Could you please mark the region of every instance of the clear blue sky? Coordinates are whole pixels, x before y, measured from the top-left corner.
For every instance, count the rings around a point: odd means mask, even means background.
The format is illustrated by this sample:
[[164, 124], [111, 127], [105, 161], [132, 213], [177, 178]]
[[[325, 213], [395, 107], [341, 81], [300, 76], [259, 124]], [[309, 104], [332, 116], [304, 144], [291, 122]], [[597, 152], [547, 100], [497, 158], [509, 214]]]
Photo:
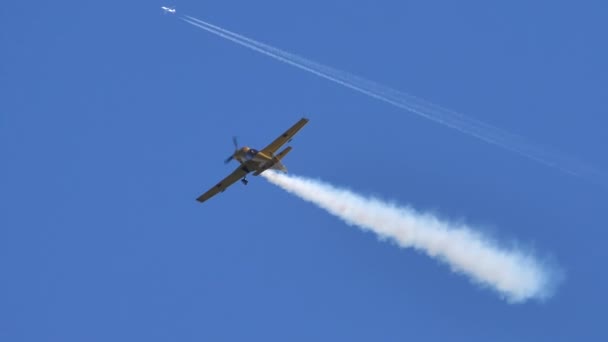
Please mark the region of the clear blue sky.
[[[606, 339], [608, 233], [606, 219], [608, 190], [521, 157], [351, 91], [230, 43], [161, 13], [161, 1], [6, 1], [0, 9], [0, 341], [404, 341], [597, 341]], [[197, 17], [318, 61], [400, 89], [567, 153], [608, 172], [606, 39], [608, 6], [601, 1], [514, 1], [494, 5], [484, 1], [232, 1], [183, 1], [172, 2], [180, 13]], [[511, 305], [426, 256], [375, 239], [256, 177], [246, 188], [239, 184], [201, 206], [194, 199], [235, 167], [221, 162], [232, 152], [231, 135], [238, 135], [242, 143], [260, 148], [304, 114], [312, 120], [293, 142], [294, 151], [284, 160], [292, 173], [312, 177], [477, 225], [505, 242], [513, 239], [562, 267], [566, 279], [549, 301]]]

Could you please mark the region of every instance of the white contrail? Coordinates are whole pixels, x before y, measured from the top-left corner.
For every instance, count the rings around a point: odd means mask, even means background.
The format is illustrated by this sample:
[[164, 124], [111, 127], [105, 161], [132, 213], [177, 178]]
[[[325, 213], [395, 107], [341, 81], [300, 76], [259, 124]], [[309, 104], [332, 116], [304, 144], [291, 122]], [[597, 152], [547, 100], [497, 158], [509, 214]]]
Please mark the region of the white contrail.
[[[503, 145], [497, 136], [486, 136], [478, 132], [474, 126], [466, 127], [464, 122], [460, 122], [453, 120], [454, 118], [449, 116], [443, 117], [427, 112], [418, 109], [417, 106], [412, 106], [391, 98], [364, 88], [356, 84], [349, 83], [337, 77], [315, 69], [312, 67], [289, 59], [284, 56], [266, 50], [261, 47], [209, 27], [187, 19], [180, 18], [182, 20], [200, 28], [255, 51], [259, 52], [280, 61], [311, 73], [318, 76], [334, 82], [346, 87], [395, 106], [412, 112], [431, 120], [442, 124], [478, 138], [490, 143], [500, 145], [507, 149], [526, 155], [524, 151], [520, 151], [515, 147]], [[543, 162], [542, 158], [536, 160]], [[534, 155], [529, 157], [535, 159]]]
[[379, 84], [351, 74], [318, 63], [225, 29], [190, 16], [179, 18], [190, 24], [255, 51], [346, 87], [402, 109], [412, 112], [423, 117], [484, 141], [514, 152], [538, 162], [593, 181], [604, 182], [603, 177], [593, 168], [578, 161], [551, 150], [529, 142], [518, 136], [457, 112], [444, 108], [411, 95]]
[[420, 213], [408, 207], [401, 207], [373, 198], [367, 198], [347, 190], [337, 188], [323, 182], [300, 177], [286, 175], [268, 171], [262, 174], [267, 180], [289, 192], [324, 209], [347, 223], [372, 232], [383, 238], [389, 238], [402, 247], [411, 247], [449, 264], [453, 271], [469, 275], [474, 282], [491, 287], [496, 290], [511, 302], [522, 302], [532, 298], [543, 299], [551, 295], [551, 291], [556, 280], [549, 268], [542, 264], [531, 255], [516, 249], [507, 249], [501, 247], [463, 223], [452, 223], [430, 214]]
[[[495, 130], [492, 135], [498, 140], [501, 135], [508, 135], [508, 133], [499, 131], [498, 129], [479, 121], [467, 117], [460, 113], [446, 109], [411, 95], [385, 86], [349, 73], [320, 64], [297, 55], [247, 37], [196, 18], [186, 15], [185, 17], [209, 29], [208, 31], [264, 54], [268, 54], [259, 50], [269, 52], [273, 58], [280, 57], [279, 61], [286, 62], [287, 59], [292, 62], [306, 67], [306, 71], [314, 70], [325, 75], [315, 74], [341, 84], [338, 80], [347, 83], [354, 84], [363, 89], [367, 89], [388, 99], [400, 103], [403, 107], [389, 101], [389, 103], [424, 116], [424, 114], [416, 112], [416, 109], [423, 110], [428, 113], [432, 113], [433, 118], [429, 119], [443, 123], [449, 122], [456, 119], [460, 122], [460, 126], [466, 125], [470, 127], [469, 130]], [[507, 139], [503, 137], [502, 140]]]

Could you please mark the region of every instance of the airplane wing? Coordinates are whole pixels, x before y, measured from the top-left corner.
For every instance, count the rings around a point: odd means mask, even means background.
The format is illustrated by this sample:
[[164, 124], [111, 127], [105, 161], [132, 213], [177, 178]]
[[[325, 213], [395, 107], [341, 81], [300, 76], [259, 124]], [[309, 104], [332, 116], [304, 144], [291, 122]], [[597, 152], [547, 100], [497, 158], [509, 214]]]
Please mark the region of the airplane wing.
[[302, 118], [295, 124], [280, 136], [262, 150], [260, 151], [266, 154], [274, 154], [278, 149], [292, 138], [302, 127], [308, 123], [309, 119], [306, 118]]
[[223, 191], [230, 186], [243, 177], [248, 174], [244, 166], [240, 165], [239, 167], [228, 176], [221, 181], [205, 193], [197, 198], [197, 201], [201, 202], [201, 203], [209, 199], [215, 195]]

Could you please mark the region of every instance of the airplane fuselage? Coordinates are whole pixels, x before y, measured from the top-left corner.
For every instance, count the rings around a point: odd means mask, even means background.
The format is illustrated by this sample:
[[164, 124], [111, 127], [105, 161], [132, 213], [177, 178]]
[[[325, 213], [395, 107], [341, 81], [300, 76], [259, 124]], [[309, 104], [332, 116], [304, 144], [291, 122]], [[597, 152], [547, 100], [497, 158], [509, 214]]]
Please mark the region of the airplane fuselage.
[[174, 14], [176, 13], [176, 10], [173, 8], [168, 7], [164, 6], [162, 6], [161, 9], [164, 10], [165, 13], [169, 13]]
[[247, 147], [243, 147], [235, 153], [234, 158], [242, 164], [250, 172], [255, 172], [259, 174], [265, 170], [270, 169], [274, 169], [284, 171], [286, 170], [278, 158], [273, 155], [268, 155], [260, 151]]

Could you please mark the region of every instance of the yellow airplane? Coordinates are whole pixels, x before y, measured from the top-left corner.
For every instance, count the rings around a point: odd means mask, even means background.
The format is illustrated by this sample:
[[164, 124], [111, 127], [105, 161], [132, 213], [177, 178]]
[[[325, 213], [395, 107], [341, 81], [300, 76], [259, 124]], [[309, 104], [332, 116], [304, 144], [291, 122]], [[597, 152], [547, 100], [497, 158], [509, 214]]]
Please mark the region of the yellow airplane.
[[286, 167], [280, 162], [291, 150], [290, 145], [276, 155], [274, 154], [281, 146], [290, 141], [293, 137], [309, 120], [306, 118], [302, 118], [295, 124], [280, 136], [262, 150], [256, 150], [245, 146], [239, 149], [236, 138], [232, 138], [235, 146], [235, 151], [230, 157], [225, 160], [227, 164], [235, 158], [240, 164], [237, 169], [205, 193], [196, 199], [202, 203], [217, 194], [223, 191], [240, 179], [243, 184], [247, 185], [248, 181], [246, 177], [250, 172], [254, 172], [253, 175], [257, 176], [266, 170], [271, 169], [287, 172]]

